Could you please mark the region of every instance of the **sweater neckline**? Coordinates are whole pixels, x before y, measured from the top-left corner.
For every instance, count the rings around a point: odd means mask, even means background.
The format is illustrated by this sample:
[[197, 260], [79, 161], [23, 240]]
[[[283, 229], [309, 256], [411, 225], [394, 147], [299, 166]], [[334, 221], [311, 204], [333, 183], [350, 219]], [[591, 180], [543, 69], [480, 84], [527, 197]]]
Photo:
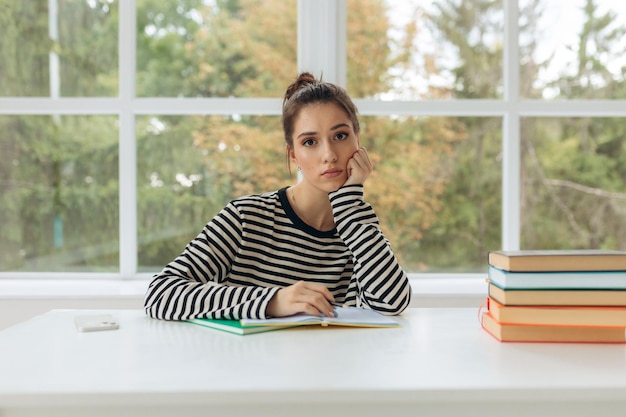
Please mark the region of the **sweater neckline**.
[[336, 227], [331, 230], [327, 231], [321, 231], [311, 226], [306, 223], [299, 217], [297, 215], [289, 201], [287, 194], [287, 187], [284, 187], [278, 190], [278, 196], [281, 204], [287, 216], [297, 228], [317, 237], [331, 237], [335, 236], [337, 232]]

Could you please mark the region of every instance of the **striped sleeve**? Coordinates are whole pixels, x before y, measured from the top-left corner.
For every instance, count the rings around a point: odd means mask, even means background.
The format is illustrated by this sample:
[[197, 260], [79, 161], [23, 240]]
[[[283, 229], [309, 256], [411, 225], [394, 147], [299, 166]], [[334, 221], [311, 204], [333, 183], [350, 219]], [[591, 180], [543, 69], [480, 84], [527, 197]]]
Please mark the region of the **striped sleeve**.
[[349, 185], [329, 194], [338, 233], [352, 252], [354, 259], [354, 272], [361, 303], [370, 308], [389, 315], [400, 314], [410, 304], [411, 290], [407, 275], [398, 262], [389, 243], [380, 229], [378, 219], [372, 207], [363, 200], [363, 185]]
[[252, 318], [264, 318], [267, 305], [278, 289], [258, 286], [233, 286], [224, 284], [242, 238], [242, 226], [240, 213], [232, 203], [227, 206], [207, 224], [198, 236], [188, 244], [183, 253], [171, 262], [159, 273], [154, 276], [147, 290], [144, 301], [144, 307], [147, 315], [153, 318], [169, 320], [182, 320], [194, 318], [220, 318], [229, 319]]

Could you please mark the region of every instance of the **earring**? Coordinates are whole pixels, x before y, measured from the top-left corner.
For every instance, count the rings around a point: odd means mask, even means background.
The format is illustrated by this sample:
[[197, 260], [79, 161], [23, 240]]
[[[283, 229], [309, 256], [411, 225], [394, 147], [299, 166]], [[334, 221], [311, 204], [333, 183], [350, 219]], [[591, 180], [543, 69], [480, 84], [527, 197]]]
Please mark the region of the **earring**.
[[300, 171], [298, 172], [302, 171], [301, 167], [297, 167], [297, 171]]

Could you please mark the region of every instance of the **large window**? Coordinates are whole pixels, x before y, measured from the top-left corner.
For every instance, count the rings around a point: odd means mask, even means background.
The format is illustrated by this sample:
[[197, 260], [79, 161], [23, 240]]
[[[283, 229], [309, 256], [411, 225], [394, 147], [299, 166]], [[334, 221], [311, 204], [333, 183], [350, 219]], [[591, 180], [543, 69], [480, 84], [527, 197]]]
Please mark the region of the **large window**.
[[375, 161], [376, 169], [366, 186], [366, 197], [375, 207], [385, 232], [406, 269], [415, 274], [483, 274], [489, 249], [626, 248], [626, 80], [626, 3], [605, 0], [137, 0], [0, 0], [0, 52], [0, 277], [93, 276], [112, 278], [148, 277], [172, 259], [230, 199], [246, 194], [274, 190], [297, 180], [287, 169], [280, 120], [281, 94], [300, 69], [345, 86], [361, 110], [362, 141]]

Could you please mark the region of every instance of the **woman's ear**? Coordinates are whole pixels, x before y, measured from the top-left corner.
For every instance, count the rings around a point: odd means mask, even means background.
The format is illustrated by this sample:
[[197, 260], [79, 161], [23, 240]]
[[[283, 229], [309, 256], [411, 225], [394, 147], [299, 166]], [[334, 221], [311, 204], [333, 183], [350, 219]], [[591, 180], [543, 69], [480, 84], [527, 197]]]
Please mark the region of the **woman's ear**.
[[295, 153], [292, 146], [287, 145], [286, 148], [287, 155], [290, 162], [297, 166], [297, 160], [295, 156]]

